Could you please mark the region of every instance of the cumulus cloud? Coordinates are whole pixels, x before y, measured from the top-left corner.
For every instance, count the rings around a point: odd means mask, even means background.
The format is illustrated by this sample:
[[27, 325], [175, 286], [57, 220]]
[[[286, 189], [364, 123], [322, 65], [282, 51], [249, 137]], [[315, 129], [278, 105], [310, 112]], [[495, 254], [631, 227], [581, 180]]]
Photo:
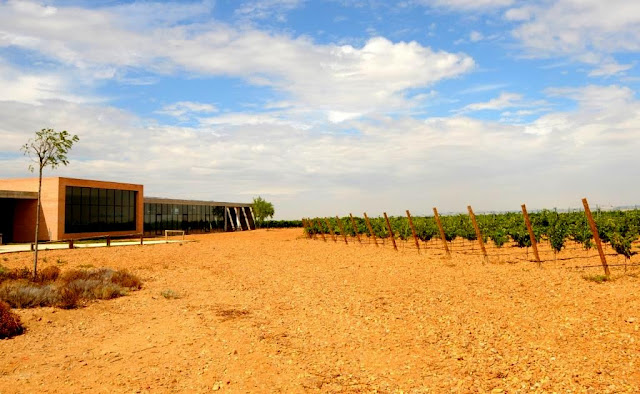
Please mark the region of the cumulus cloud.
[[[131, 68], [141, 68], [151, 72], [173, 74], [184, 72], [210, 76], [226, 75], [243, 78], [253, 84], [268, 86], [280, 92], [301, 105], [315, 106], [329, 111], [370, 112], [407, 108], [412, 104], [403, 95], [407, 89], [425, 87], [444, 79], [458, 76], [474, 69], [474, 60], [465, 54], [433, 50], [416, 42], [394, 42], [382, 37], [371, 38], [361, 47], [330, 44], [316, 44], [306, 37], [294, 37], [251, 29], [237, 29], [221, 23], [152, 23], [153, 29], [145, 30], [138, 23], [132, 28], [132, 22], [144, 17], [145, 3], [123, 12], [122, 7], [98, 9], [56, 8], [25, 2], [0, 3], [0, 46], [30, 49], [77, 69], [90, 70], [96, 78], [107, 78]], [[192, 15], [192, 8], [185, 10], [174, 4], [184, 15]], [[150, 3], [152, 9], [158, 6]]]
[[[637, 188], [621, 188], [615, 185], [633, 176], [640, 162], [636, 153], [640, 147], [640, 104], [628, 87], [612, 85], [549, 89], [548, 94], [578, 100], [576, 111], [548, 113], [527, 124], [509, 124], [473, 119], [465, 116], [437, 117], [422, 120], [405, 116], [343, 119], [341, 123], [299, 123], [308, 117], [280, 111], [270, 115], [226, 114], [202, 119], [202, 124], [187, 127], [161, 126], [118, 109], [99, 105], [53, 102], [46, 106], [12, 102], [0, 105], [0, 163], [4, 176], [28, 176], [24, 159], [17, 154], [19, 146], [36, 130], [45, 125], [79, 134], [81, 139], [70, 156], [71, 166], [57, 170], [55, 174], [143, 183], [148, 195], [182, 198], [248, 200], [259, 193], [276, 203], [279, 218], [294, 218], [302, 212], [307, 215], [342, 214], [367, 210], [374, 214], [386, 208], [390, 213], [402, 214], [402, 208], [424, 213], [434, 204], [445, 210], [462, 210], [469, 203], [481, 210], [516, 208], [524, 201], [534, 207], [577, 206], [580, 197], [605, 198], [604, 188], [616, 187], [616, 203], [630, 203], [637, 197]], [[334, 212], [337, 206], [345, 212]]]
[[612, 53], [633, 52], [640, 50], [640, 2], [624, 0], [601, 1], [597, 0], [580, 1], [568, 0], [558, 0], [553, 2], [544, 2], [512, 8], [505, 13], [506, 19], [521, 23], [513, 32], [515, 38], [521, 42], [527, 52], [534, 56], [567, 56], [579, 61], [596, 66], [591, 76], [613, 75], [628, 70], [632, 65], [617, 65], [611, 57]]
[[52, 72], [38, 73], [26, 71], [10, 65], [5, 62], [0, 57], [0, 101], [13, 101], [25, 103], [38, 104], [46, 100], [64, 100], [74, 102], [79, 102], [96, 101], [96, 98], [86, 97], [71, 93], [74, 86], [67, 78], [58, 73]]

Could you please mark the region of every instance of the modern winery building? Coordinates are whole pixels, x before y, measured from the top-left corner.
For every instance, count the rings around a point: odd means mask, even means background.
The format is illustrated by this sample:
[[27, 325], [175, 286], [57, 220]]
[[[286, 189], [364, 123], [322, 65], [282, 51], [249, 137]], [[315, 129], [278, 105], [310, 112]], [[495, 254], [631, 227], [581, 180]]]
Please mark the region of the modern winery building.
[[[250, 203], [238, 203], [145, 197], [143, 185], [57, 177], [42, 179], [42, 207], [40, 215], [39, 240], [52, 241], [93, 237], [109, 235], [116, 236], [161, 234], [166, 230], [172, 229], [193, 232], [250, 230], [256, 229]], [[38, 178], [0, 180], [0, 233], [4, 242], [30, 242], [34, 240], [38, 184]]]

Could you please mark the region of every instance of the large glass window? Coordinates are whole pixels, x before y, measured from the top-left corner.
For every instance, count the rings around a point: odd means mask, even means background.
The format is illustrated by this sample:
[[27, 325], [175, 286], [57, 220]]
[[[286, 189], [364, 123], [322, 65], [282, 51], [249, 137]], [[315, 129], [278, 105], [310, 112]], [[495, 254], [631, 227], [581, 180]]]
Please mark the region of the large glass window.
[[135, 191], [67, 186], [65, 204], [65, 233], [101, 232], [120, 231], [136, 231], [136, 208], [137, 192]]
[[172, 229], [198, 232], [224, 229], [224, 207], [192, 204], [166, 204], [144, 203], [144, 232], [161, 234], [163, 230]]

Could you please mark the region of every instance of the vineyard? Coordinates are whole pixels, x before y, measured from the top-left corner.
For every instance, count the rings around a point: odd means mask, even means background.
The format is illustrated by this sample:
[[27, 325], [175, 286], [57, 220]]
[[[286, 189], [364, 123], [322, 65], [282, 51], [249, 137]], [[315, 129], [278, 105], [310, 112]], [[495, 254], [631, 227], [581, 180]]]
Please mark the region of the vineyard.
[[[603, 266], [605, 257], [614, 257], [615, 262], [611, 266], [632, 264], [631, 258], [640, 251], [640, 210], [614, 211], [595, 210], [591, 216], [598, 233], [596, 241], [585, 210], [561, 213], [556, 210], [544, 210], [528, 214], [523, 205], [523, 212], [515, 212], [475, 215], [469, 206], [469, 214], [439, 216], [434, 208], [434, 216], [412, 217], [407, 210], [407, 216], [377, 217], [356, 217], [352, 215], [344, 217], [304, 219], [303, 224], [309, 238], [349, 242], [348, 237], [353, 242], [380, 245], [392, 245], [397, 250], [399, 245], [402, 249], [415, 249], [419, 252], [438, 254], [460, 253], [483, 256], [487, 259], [495, 257], [507, 262], [530, 261], [541, 263], [561, 260], [590, 259], [598, 257], [597, 241], [601, 241], [603, 252]], [[573, 252], [570, 257], [563, 257], [563, 252]], [[621, 264], [615, 264], [619, 258], [624, 258]], [[528, 216], [530, 227], [524, 216]]]

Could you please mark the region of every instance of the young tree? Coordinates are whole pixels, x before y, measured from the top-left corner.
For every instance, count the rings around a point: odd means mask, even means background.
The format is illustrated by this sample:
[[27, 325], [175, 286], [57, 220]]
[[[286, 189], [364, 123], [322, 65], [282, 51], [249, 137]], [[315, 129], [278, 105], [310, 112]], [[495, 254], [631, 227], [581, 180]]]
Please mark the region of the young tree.
[[35, 132], [35, 138], [29, 140], [22, 148], [23, 153], [29, 157], [33, 163], [29, 165], [29, 169], [32, 173], [37, 166], [39, 172], [38, 195], [36, 214], [35, 239], [34, 264], [34, 269], [33, 274], [35, 279], [37, 273], [38, 243], [38, 238], [41, 204], [41, 190], [43, 170], [46, 167], [53, 169], [57, 168], [61, 164], [66, 166], [68, 163], [67, 154], [73, 144], [79, 140], [77, 135], [72, 135], [65, 131], [57, 132], [52, 129], [43, 129]]
[[264, 222], [265, 218], [272, 218], [275, 212], [274, 208], [272, 203], [266, 201], [259, 196], [254, 198], [252, 206], [256, 221], [257, 227], [260, 228]]

